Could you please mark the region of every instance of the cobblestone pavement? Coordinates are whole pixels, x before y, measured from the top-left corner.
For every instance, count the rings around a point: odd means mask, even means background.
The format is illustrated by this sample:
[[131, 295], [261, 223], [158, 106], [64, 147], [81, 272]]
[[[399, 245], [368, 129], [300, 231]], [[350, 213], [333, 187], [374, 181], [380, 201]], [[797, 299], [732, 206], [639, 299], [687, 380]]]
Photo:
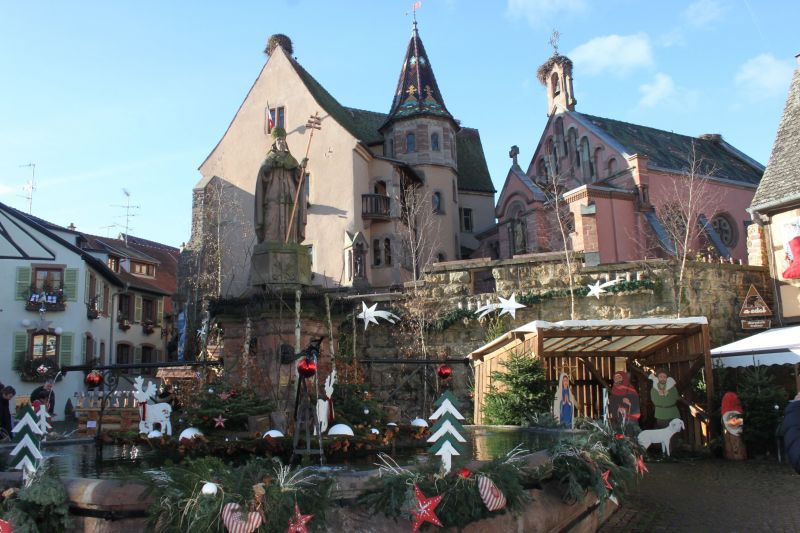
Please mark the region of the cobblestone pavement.
[[800, 532], [800, 477], [788, 465], [764, 461], [733, 462], [720, 460], [680, 460], [672, 462], [648, 464], [649, 472], [623, 503], [622, 507], [606, 522], [600, 531], [605, 533], [616, 532]]

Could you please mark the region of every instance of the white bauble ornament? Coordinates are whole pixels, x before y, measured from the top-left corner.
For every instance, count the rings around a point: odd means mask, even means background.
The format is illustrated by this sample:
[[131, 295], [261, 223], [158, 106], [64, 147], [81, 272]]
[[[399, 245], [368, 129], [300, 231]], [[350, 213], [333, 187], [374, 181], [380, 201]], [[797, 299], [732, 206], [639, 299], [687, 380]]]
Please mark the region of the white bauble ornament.
[[264, 433], [263, 438], [267, 437], [276, 438], [283, 438], [284, 434], [280, 431], [276, 429], [271, 429]]
[[411, 420], [410, 424], [414, 427], [425, 427], [425, 428], [429, 427], [428, 423], [424, 419], [418, 418], [414, 418], [416, 419]]
[[154, 439], [161, 438], [163, 435], [161, 431], [157, 430], [154, 429], [147, 434], [147, 438], [150, 439]]
[[182, 431], [179, 436], [179, 442], [183, 444], [183, 443], [190, 442], [195, 438], [205, 436], [200, 430], [196, 428], [191, 427]]
[[345, 424], [337, 424], [333, 426], [328, 430], [328, 436], [354, 436], [354, 432], [350, 427]]
[[393, 422], [390, 422], [386, 424], [389, 427], [395, 427], [399, 426], [397, 424]]
[[371, 428], [370, 431], [373, 434], [378, 435], [380, 433], [378, 429], [374, 428]]
[[215, 496], [218, 491], [218, 486], [214, 483], [208, 482], [203, 485], [201, 489], [201, 493], [205, 496]]

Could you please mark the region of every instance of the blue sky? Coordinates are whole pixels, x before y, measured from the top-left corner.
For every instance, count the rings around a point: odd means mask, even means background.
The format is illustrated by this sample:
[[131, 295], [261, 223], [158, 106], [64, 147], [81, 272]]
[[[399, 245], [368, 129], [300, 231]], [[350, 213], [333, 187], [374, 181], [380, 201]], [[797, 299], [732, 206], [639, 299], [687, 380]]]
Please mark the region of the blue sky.
[[[200, 176], [196, 169], [219, 139], [265, 61], [263, 47], [269, 34], [285, 33], [293, 40], [296, 58], [344, 105], [387, 113], [410, 32], [409, 1], [361, 1], [266, 0], [247, 2], [54, 2], [0, 2], [0, 153], [0, 202], [28, 211], [23, 189], [32, 169], [20, 165], [35, 162], [38, 187], [33, 196], [33, 215], [99, 235], [115, 235], [123, 224], [124, 187], [138, 208], [131, 222], [132, 234], [178, 246], [190, 236], [191, 189]], [[464, 125], [479, 128], [495, 187], [500, 189], [509, 165], [508, 147], [519, 144], [521, 161], [527, 166], [546, 120], [545, 94], [535, 77], [536, 68], [552, 53], [547, 40], [553, 27], [561, 31], [560, 51], [573, 58], [577, 111], [689, 134], [721, 133], [727, 141], [766, 165], [800, 46], [796, 24], [800, 17], [800, 1], [710, 0], [660, 2], [625, 0], [424, 0], [418, 13], [419, 29], [448, 108]]]

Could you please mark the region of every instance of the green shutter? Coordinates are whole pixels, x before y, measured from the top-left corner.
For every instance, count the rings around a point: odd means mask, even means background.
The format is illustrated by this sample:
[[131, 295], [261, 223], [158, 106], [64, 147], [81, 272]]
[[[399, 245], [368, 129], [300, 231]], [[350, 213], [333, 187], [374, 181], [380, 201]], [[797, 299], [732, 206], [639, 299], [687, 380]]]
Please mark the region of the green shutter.
[[134, 322], [142, 322], [142, 297], [136, 294], [135, 299], [135, 303]]
[[155, 349], [154, 352], [154, 358], [155, 362], [162, 362], [162, 350], [158, 349]]
[[60, 335], [59, 362], [60, 366], [68, 365], [72, 365], [74, 333], [67, 333], [65, 332]]
[[138, 346], [134, 348], [134, 358], [133, 363], [136, 364], [140, 364], [142, 361], [142, 350], [141, 346]]
[[20, 331], [13, 334], [13, 346], [12, 350], [13, 356], [13, 369], [17, 371], [22, 371], [22, 366], [26, 356], [28, 347], [28, 332]]
[[77, 268], [67, 268], [64, 275], [63, 292], [65, 300], [72, 301], [77, 301], [78, 270]]
[[16, 267], [16, 291], [15, 300], [27, 300], [32, 282], [32, 271], [31, 267]]
[[81, 335], [81, 361], [85, 363], [86, 361], [87, 343], [87, 339], [85, 335]]

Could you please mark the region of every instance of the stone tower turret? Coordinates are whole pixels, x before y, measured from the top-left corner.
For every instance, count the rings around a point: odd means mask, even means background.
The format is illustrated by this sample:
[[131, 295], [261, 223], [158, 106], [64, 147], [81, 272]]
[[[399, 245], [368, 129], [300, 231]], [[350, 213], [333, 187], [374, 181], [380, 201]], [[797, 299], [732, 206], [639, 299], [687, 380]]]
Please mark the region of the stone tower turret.
[[568, 57], [558, 54], [557, 50], [547, 61], [538, 68], [537, 73], [537, 77], [542, 84], [546, 87], [547, 97], [547, 115], [550, 116], [554, 111], [556, 105], [568, 110], [573, 111], [577, 102], [574, 97], [572, 71], [572, 62]]

